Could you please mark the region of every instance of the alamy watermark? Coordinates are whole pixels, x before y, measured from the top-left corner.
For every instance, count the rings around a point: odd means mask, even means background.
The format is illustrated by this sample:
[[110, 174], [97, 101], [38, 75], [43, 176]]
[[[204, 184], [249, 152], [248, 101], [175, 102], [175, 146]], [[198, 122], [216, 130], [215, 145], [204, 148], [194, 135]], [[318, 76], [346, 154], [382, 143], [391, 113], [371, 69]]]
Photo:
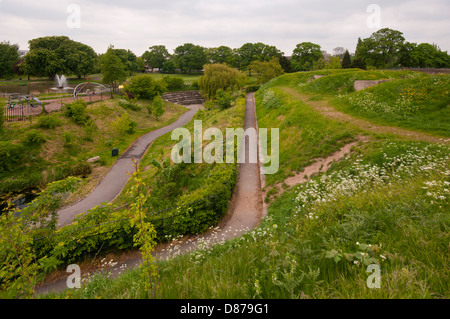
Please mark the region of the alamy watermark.
[[369, 14], [367, 18], [367, 27], [371, 29], [377, 29], [381, 28], [381, 9], [379, 5], [375, 4], [371, 4], [367, 7], [366, 12], [369, 13]]
[[367, 287], [371, 289], [377, 288], [377, 289], [381, 288], [381, 270], [379, 265], [377, 264], [370, 264], [367, 268], [367, 272], [372, 274], [367, 278]]
[[79, 5], [75, 4], [71, 4], [67, 6], [66, 12], [70, 14], [67, 18], [66, 23], [66, 24], [69, 29], [80, 28], [81, 28], [81, 8]]
[[[259, 135], [255, 128], [247, 128], [245, 131], [241, 128], [226, 128], [225, 135], [225, 139], [222, 131], [217, 128], [208, 128], [203, 132], [201, 120], [195, 120], [193, 136], [189, 130], [185, 128], [178, 128], [172, 131], [171, 140], [180, 140], [172, 149], [171, 154], [171, 158], [174, 163], [200, 163], [205, 162], [210, 164], [215, 163], [234, 163], [237, 157], [237, 163], [258, 163], [258, 140], [261, 147], [260, 160], [261, 164], [265, 165], [270, 163], [270, 165], [262, 167], [262, 174], [274, 174], [278, 171], [279, 165], [279, 128], [272, 128], [270, 131], [270, 155], [268, 151], [268, 128], [259, 128]], [[210, 141], [203, 150], [203, 140]], [[248, 138], [248, 154], [246, 154], [246, 138]], [[248, 161], [246, 161], [246, 155], [248, 155]], [[224, 143], [225, 145], [225, 157], [224, 154]], [[235, 148], [237, 154], [235, 155]]]
[[71, 273], [68, 277], [66, 281], [67, 287], [70, 289], [78, 288], [77, 289], [81, 288], [81, 270], [78, 264], [72, 264], [67, 267], [66, 272]]

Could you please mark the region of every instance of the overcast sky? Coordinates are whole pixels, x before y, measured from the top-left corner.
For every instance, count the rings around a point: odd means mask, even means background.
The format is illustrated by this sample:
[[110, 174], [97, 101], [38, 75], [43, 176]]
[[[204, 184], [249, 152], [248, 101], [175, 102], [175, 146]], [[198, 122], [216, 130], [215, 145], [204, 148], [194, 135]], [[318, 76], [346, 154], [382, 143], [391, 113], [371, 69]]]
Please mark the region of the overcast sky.
[[189, 42], [207, 47], [226, 45], [232, 48], [237, 48], [248, 42], [261, 42], [275, 46], [287, 55], [291, 55], [297, 43], [308, 41], [319, 44], [322, 49], [332, 53], [334, 47], [341, 46], [354, 53], [358, 37], [366, 38], [379, 29], [387, 27], [401, 31], [408, 42], [425, 42], [438, 44], [442, 50], [450, 52], [450, 0], [368, 0], [326, 0], [305, 1], [301, 0], [170, 0], [161, 1], [125, 0], [120, 1], [112, 0], [50, 0], [46, 1], [26, 0], [0, 0], [0, 41], [8, 41], [19, 44], [20, 49], [28, 50], [28, 40], [42, 36], [65, 35], [76, 41], [89, 45], [98, 53], [105, 52], [110, 43], [116, 48], [131, 49], [138, 57], [150, 46], [160, 44], [166, 45], [170, 52], [179, 45]]

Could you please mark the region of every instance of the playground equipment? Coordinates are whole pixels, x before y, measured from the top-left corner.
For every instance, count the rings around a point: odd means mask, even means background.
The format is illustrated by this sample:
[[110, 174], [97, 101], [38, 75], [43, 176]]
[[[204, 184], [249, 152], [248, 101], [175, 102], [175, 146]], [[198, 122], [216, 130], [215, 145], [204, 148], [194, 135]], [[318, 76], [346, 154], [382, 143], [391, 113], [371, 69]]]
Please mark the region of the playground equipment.
[[[99, 94], [101, 95], [106, 92], [109, 92], [109, 89], [105, 86], [99, 83], [95, 82], [84, 82], [79, 84], [74, 88], [73, 92], [73, 96], [74, 100], [77, 99], [78, 94], [85, 94], [88, 96]], [[89, 84], [90, 88], [85, 90], [85, 89]], [[94, 86], [93, 88], [90, 86]]]
[[34, 115], [39, 115], [41, 112], [41, 108], [42, 102], [37, 98], [32, 95], [24, 95], [17, 93], [9, 94], [8, 103], [4, 106], [4, 110], [5, 120], [10, 122], [16, 120], [20, 121], [25, 119]]

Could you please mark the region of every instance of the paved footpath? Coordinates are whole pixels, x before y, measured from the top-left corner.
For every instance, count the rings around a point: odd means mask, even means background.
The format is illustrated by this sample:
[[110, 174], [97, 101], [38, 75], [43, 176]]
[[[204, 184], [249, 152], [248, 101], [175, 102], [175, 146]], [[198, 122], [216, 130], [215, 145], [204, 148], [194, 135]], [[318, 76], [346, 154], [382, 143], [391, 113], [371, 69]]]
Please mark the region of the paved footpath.
[[73, 205], [58, 211], [59, 221], [59, 227], [72, 223], [73, 219], [79, 214], [83, 213], [96, 206], [110, 202], [118, 196], [130, 178], [128, 174], [134, 171], [133, 159], [139, 162], [142, 158], [148, 148], [153, 142], [157, 138], [179, 127], [183, 126], [189, 122], [201, 105], [190, 105], [188, 111], [181, 115], [178, 120], [169, 125], [146, 134], [139, 138], [116, 162], [106, 175], [92, 192], [82, 200]]
[[[262, 216], [262, 196], [259, 163], [243, 163], [239, 165], [239, 172], [236, 186], [227, 216], [223, 218], [217, 227], [203, 234], [196, 236], [186, 236], [180, 239], [170, 243], [162, 243], [157, 246], [154, 254], [157, 259], [168, 259], [178, 255], [187, 253], [195, 250], [201, 248], [209, 247], [240, 236], [244, 233], [253, 229], [258, 225]], [[131, 269], [139, 266], [142, 260], [139, 252], [126, 255], [122, 258], [119, 256], [118, 264], [110, 270], [112, 278], [119, 275], [123, 267]], [[252, 93], [247, 95], [246, 104], [246, 111], [244, 129], [257, 127], [254, 99], [254, 94]], [[49, 283], [45, 284], [37, 289], [37, 294], [45, 294], [49, 292], [60, 292], [67, 288], [66, 281], [68, 275]], [[136, 149], [129, 154], [137, 154], [143, 151], [141, 149]], [[249, 151], [249, 143], [245, 143], [245, 151], [247, 155]]]

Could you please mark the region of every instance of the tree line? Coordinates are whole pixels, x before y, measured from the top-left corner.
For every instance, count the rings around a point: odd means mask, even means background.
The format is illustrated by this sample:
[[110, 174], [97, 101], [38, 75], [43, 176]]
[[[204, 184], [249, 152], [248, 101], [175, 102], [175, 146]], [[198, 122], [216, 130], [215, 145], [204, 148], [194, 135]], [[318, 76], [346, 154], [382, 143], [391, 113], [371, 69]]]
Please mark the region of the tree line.
[[[325, 57], [319, 44], [304, 42], [297, 44], [290, 57], [286, 55], [274, 46], [261, 43], [246, 43], [238, 48], [231, 48], [227, 46], [208, 48], [190, 43], [186, 43], [175, 48], [172, 55], [164, 45], [154, 45], [144, 52], [141, 57], [136, 56], [131, 50], [123, 49], [117, 49], [112, 46], [107, 50], [118, 58], [124, 69], [127, 73], [144, 72], [148, 67], [152, 71], [156, 69], [163, 73], [173, 73], [177, 70], [183, 73], [197, 72], [203, 70], [204, 65], [222, 63], [242, 71], [252, 73], [252, 62], [268, 62], [276, 58], [284, 73], [329, 68], [365, 68], [381, 69], [402, 67], [445, 68], [450, 67], [450, 57], [446, 51], [442, 51], [437, 44], [407, 42], [401, 31], [385, 28], [375, 32], [369, 37], [365, 39], [358, 39], [354, 57], [342, 47], [335, 48], [334, 53], [331, 57]], [[7, 42], [0, 43], [0, 77], [4, 78], [15, 74], [31, 76], [46, 76], [51, 79], [57, 74], [73, 75], [81, 77], [94, 73], [102, 73], [102, 61], [107, 53], [98, 54], [88, 45], [74, 41], [65, 36], [48, 36], [34, 39], [29, 41], [29, 51], [23, 58], [19, 59], [18, 45]]]

